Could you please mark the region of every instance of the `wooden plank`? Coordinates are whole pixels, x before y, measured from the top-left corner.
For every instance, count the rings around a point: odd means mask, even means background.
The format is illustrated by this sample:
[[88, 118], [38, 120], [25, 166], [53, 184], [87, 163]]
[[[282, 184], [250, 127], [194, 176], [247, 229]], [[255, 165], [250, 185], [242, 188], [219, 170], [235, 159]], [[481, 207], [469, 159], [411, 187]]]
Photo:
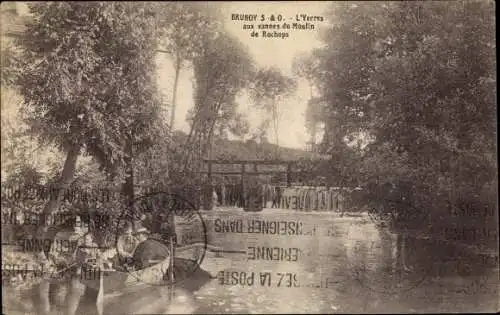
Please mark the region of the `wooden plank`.
[[245, 164], [241, 164], [241, 173], [240, 182], [241, 188], [241, 192], [240, 197], [239, 195], [240, 201], [242, 197], [243, 199], [243, 196], [241, 194], [243, 194], [245, 190], [244, 184], [245, 170]]
[[[244, 172], [244, 174], [249, 175], [255, 175], [276, 174], [285, 174], [288, 172], [284, 171], [261, 171], [259, 172]], [[243, 175], [242, 172], [237, 172], [231, 171], [229, 172], [212, 172], [212, 174], [235, 175]], [[207, 173], [206, 171], [204, 172], [202, 171], [201, 173], [205, 174]]]
[[[256, 172], [245, 172], [245, 174], [250, 175], [269, 174], [288, 174], [286, 173], [295, 174], [308, 174], [308, 172], [298, 171], [288, 171], [290, 172], [284, 171], [260, 171]], [[216, 174], [233, 175], [242, 175], [241, 171], [235, 172], [237, 171], [218, 171], [216, 172], [212, 171], [212, 174]], [[205, 174], [209, 173], [206, 171], [200, 171], [200, 173]]]
[[287, 186], [290, 187], [291, 185], [291, 174], [292, 172], [291, 167], [291, 163], [288, 163], [287, 166], [287, 173], [286, 171], [287, 179]]
[[202, 160], [206, 163], [219, 164], [271, 164], [286, 165], [289, 163], [293, 163], [297, 161], [293, 161], [273, 160], [214, 160], [204, 159], [206, 160]]

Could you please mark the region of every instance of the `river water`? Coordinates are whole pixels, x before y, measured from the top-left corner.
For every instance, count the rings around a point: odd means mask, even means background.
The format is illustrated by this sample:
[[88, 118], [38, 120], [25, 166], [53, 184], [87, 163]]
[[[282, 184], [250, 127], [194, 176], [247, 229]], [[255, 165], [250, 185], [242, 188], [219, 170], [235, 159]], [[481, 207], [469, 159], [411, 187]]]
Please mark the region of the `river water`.
[[[456, 312], [490, 311], [498, 309], [498, 260], [496, 269], [491, 260], [485, 261], [447, 245], [428, 240], [399, 236], [377, 227], [367, 216], [357, 217], [343, 217], [330, 213], [294, 213], [275, 211], [271, 213], [244, 214], [253, 220], [270, 220], [273, 216], [276, 220], [301, 221], [305, 233], [314, 229], [314, 235], [287, 236], [277, 235], [241, 234], [233, 233], [228, 241], [227, 234], [213, 235], [212, 243], [241, 248], [257, 246], [268, 247], [298, 248], [301, 252], [297, 261], [280, 261], [248, 260], [248, 254], [229, 254], [221, 260], [220, 268], [225, 265], [225, 270], [255, 272], [254, 285], [222, 284], [220, 280], [209, 283], [195, 294], [198, 313], [322, 313], [395, 312]], [[266, 282], [260, 284], [260, 273], [271, 272], [271, 285]], [[290, 286], [287, 277], [290, 273], [298, 280]], [[226, 220], [230, 221], [235, 219], [228, 211]], [[222, 222], [225, 215], [217, 214]]]
[[[498, 310], [499, 299], [498, 288], [498, 258], [489, 260], [457, 249], [453, 246], [424, 239], [395, 234], [379, 228], [366, 216], [341, 216], [330, 213], [295, 213], [274, 209], [266, 209], [258, 214], [232, 210], [222, 210], [204, 214], [210, 244], [225, 250], [221, 253], [207, 252], [202, 267], [218, 278], [206, 282], [197, 292], [176, 291], [174, 301], [149, 297], [145, 290], [143, 302], [134, 304], [135, 309], [125, 308], [131, 313], [260, 313], [343, 313], [448, 312], [490, 312]], [[282, 235], [245, 232], [253, 221], [265, 221], [294, 222], [301, 226], [299, 235]], [[254, 259], [253, 248], [277, 248], [269, 255]], [[288, 249], [288, 255], [276, 253]], [[11, 306], [17, 303], [3, 299]], [[228, 227], [233, 222], [233, 231]], [[243, 225], [236, 229], [236, 223]], [[226, 230], [220, 230], [225, 223]], [[124, 304], [132, 302], [124, 300]]]

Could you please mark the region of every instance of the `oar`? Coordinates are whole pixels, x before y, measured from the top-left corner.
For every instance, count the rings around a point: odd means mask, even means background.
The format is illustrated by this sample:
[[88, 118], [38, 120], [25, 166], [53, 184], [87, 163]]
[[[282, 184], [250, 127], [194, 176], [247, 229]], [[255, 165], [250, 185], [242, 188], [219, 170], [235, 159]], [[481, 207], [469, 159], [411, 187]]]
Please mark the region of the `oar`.
[[170, 286], [171, 290], [170, 291], [170, 301], [173, 301], [175, 296], [174, 293], [174, 271], [175, 251], [175, 246], [174, 242], [175, 238], [172, 236], [169, 237], [170, 255], [169, 272]]

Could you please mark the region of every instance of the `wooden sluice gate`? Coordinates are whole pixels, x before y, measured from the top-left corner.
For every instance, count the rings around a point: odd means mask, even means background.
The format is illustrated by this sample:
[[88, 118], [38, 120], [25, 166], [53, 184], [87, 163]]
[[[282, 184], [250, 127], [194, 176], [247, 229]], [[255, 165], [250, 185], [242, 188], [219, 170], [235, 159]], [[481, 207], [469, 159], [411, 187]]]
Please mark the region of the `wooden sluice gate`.
[[[342, 187], [328, 187], [324, 184], [315, 186], [304, 186], [297, 182], [297, 177], [304, 173], [297, 169], [296, 161], [282, 161], [278, 160], [258, 161], [245, 160], [237, 161], [222, 161], [206, 160], [202, 172], [206, 177], [202, 191], [202, 209], [211, 210], [217, 207], [229, 208], [233, 207], [242, 208], [246, 211], [260, 211], [264, 208], [274, 208], [289, 209], [301, 211], [332, 211], [343, 212], [347, 205], [347, 209], [351, 208], [350, 196], [355, 195], [359, 188], [353, 189]], [[238, 183], [227, 179], [231, 177], [238, 176]], [[217, 182], [213, 179], [218, 176]]]
[[[211, 210], [217, 205], [239, 207], [243, 208], [247, 211], [261, 211], [264, 207], [262, 200], [264, 193], [263, 186], [258, 182], [262, 181], [260, 177], [265, 176], [269, 182], [269, 176], [275, 176], [286, 175], [286, 185], [290, 187], [292, 178], [292, 162], [276, 161], [255, 161], [245, 160], [225, 161], [205, 160], [201, 173], [206, 175], [206, 181], [203, 187], [203, 208], [207, 210]], [[214, 175], [224, 178], [214, 186]], [[238, 182], [224, 182], [229, 178], [234, 178], [234, 176], [238, 177]]]
[[[348, 238], [350, 226], [354, 223], [365, 224], [370, 222], [368, 216], [361, 214], [353, 215], [345, 214], [356, 208], [351, 195], [358, 190], [319, 185], [315, 187], [301, 185], [297, 178], [302, 172], [297, 169], [295, 161], [222, 161], [206, 160], [202, 172], [206, 177], [201, 190], [200, 213], [205, 225], [205, 235], [207, 257], [203, 264], [208, 269], [223, 269], [229, 258], [233, 260], [262, 259], [295, 261], [303, 252], [303, 245], [315, 239], [319, 242], [327, 242], [333, 238], [340, 241]], [[176, 231], [178, 240], [190, 242], [184, 235], [196, 233], [186, 231], [191, 227], [186, 226]]]

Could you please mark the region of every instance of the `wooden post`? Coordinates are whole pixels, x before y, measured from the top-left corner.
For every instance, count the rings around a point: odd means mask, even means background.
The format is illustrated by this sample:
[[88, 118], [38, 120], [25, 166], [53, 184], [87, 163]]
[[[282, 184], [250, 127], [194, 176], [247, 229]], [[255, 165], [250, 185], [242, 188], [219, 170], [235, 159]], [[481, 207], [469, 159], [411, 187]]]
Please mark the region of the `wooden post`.
[[212, 210], [214, 205], [213, 206], [212, 194], [213, 196], [212, 177], [212, 160], [207, 160], [208, 166], [207, 183], [204, 188], [204, 199], [205, 197], [204, 204], [206, 205], [205, 210]]
[[170, 281], [169, 285], [170, 289], [170, 293], [169, 297], [172, 302], [175, 297], [175, 290], [174, 279], [175, 281], [174, 268], [176, 243], [177, 239], [176, 231], [175, 214], [172, 210], [169, 216], [170, 221], [169, 225], [170, 235], [168, 236], [169, 242], [169, 246], [170, 258], [169, 263], [168, 276]]
[[[175, 235], [169, 237], [170, 245], [170, 251], [169, 272], [169, 276], [170, 284], [169, 282], [170, 290], [170, 301], [173, 301], [175, 297], [174, 272], [175, 249]], [[174, 225], [174, 234], [175, 232], [175, 222]], [[172, 218], [174, 218], [174, 215], [172, 215]]]
[[287, 165], [287, 187], [290, 187], [291, 185], [291, 162], [288, 162]]
[[244, 193], [245, 191], [244, 183], [245, 169], [245, 163], [241, 163], [241, 175], [240, 182], [241, 188], [240, 197], [240, 201], [242, 201], [243, 205], [242, 205], [244, 209], [245, 205]]
[[214, 206], [213, 201], [213, 188], [212, 169], [212, 162], [213, 161], [209, 160], [208, 169], [208, 181], [209, 189], [208, 193], [209, 203], [209, 210], [213, 210]]
[[[254, 168], [254, 173], [257, 175], [253, 175], [257, 177], [256, 183], [257, 181], [257, 188], [256, 186], [257, 191], [260, 191], [262, 187], [262, 186], [259, 181], [260, 177], [259, 179], [257, 163], [255, 163], [253, 164]], [[260, 203], [262, 206], [262, 208], [265, 208], [265, 202], [262, 194], [260, 197]], [[260, 195], [256, 196], [259, 197], [259, 196]]]
[[211, 183], [212, 177], [212, 161], [210, 160], [208, 160], [208, 182]]

